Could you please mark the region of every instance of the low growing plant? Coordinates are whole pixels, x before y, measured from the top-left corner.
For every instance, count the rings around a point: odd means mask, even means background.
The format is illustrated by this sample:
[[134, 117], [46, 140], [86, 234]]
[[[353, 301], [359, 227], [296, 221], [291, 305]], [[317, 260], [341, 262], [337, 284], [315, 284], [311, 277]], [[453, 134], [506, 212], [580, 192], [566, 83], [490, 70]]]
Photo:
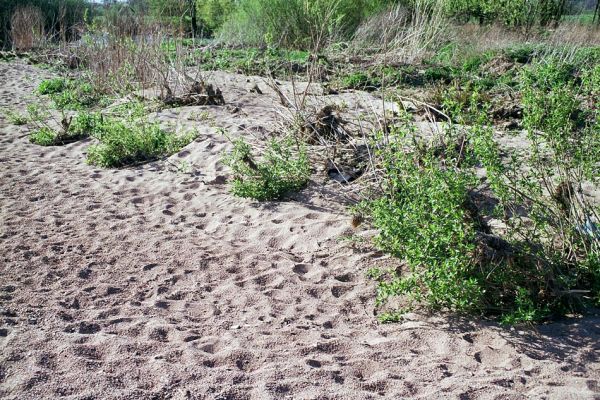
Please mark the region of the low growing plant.
[[195, 139], [196, 133], [192, 132], [184, 135], [170, 133], [160, 127], [158, 123], [152, 123], [141, 120], [134, 121], [106, 120], [95, 130], [94, 137], [100, 142], [88, 149], [87, 161], [91, 164], [107, 168], [117, 168], [152, 161], [175, 153]]
[[[83, 112], [73, 117], [63, 116], [60, 129], [53, 129], [51, 126], [38, 116], [32, 122], [38, 127], [29, 135], [29, 139], [32, 143], [44, 146], [53, 146], [62, 145], [74, 142], [90, 136], [96, 130], [99, 125], [102, 117], [98, 114]], [[36, 111], [30, 114], [36, 117]]]
[[28, 120], [27, 116], [18, 112], [10, 110], [5, 110], [4, 113], [6, 118], [10, 123], [14, 125], [18, 125], [18, 126], [27, 124]]
[[59, 93], [65, 90], [68, 86], [68, 81], [63, 78], [55, 78], [51, 79], [42, 81], [38, 87], [38, 93], [42, 95], [49, 95]]
[[269, 142], [261, 159], [255, 159], [252, 153], [252, 147], [242, 139], [235, 139], [233, 143], [233, 150], [225, 159], [225, 164], [231, 168], [234, 176], [232, 186], [232, 192], [236, 195], [255, 199], [260, 201], [280, 199], [288, 193], [302, 189], [308, 182], [310, 174], [309, 160], [305, 149], [290, 139], [278, 141], [274, 139]]
[[38, 93], [42, 95], [48, 95], [51, 99], [58, 110], [79, 110], [91, 107], [97, 104], [101, 100], [101, 96], [96, 92], [91, 84], [82, 80], [70, 80], [63, 78], [54, 78], [56, 79], [46, 80], [41, 83], [38, 88]]

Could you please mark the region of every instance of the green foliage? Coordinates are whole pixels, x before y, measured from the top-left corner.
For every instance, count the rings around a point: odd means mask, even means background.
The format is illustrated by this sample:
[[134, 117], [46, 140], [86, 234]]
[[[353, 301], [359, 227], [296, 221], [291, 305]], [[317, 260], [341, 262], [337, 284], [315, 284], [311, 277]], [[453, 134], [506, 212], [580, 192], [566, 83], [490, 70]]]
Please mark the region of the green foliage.
[[75, 116], [69, 125], [68, 129], [72, 136], [76, 136], [81, 138], [86, 137], [94, 133], [96, 129], [100, 126], [102, 122], [102, 116], [98, 113], [81, 112]]
[[[489, 117], [490, 106], [482, 84], [462, 82], [445, 89], [444, 108], [460, 126], [451, 126], [439, 137], [426, 144], [418, 140], [412, 124], [407, 118], [389, 134], [376, 136], [374, 142], [379, 144], [375, 153], [384, 181], [382, 196], [363, 205], [379, 233], [376, 243], [382, 249], [404, 260], [407, 270], [372, 274], [379, 282], [378, 301], [380, 305], [391, 296], [402, 296], [408, 308], [421, 303], [432, 309], [444, 309], [498, 316], [502, 322], [511, 324], [538, 321], [549, 317], [582, 311], [589, 305], [597, 305], [600, 298], [600, 233], [596, 219], [600, 211], [582, 196], [582, 183], [600, 181], [600, 115], [595, 102], [600, 92], [600, 66], [585, 62], [576, 67], [553, 58], [545, 58], [525, 67], [515, 78], [523, 109], [523, 126], [527, 131], [528, 149], [505, 154], [499, 149]], [[474, 165], [482, 165], [486, 169], [485, 191], [499, 203], [495, 210], [485, 211], [473, 206], [472, 195], [483, 189]], [[499, 219], [506, 227], [501, 236], [492, 236], [481, 218], [481, 213], [488, 213], [487, 218]], [[464, 69], [476, 74], [484, 62], [466, 60]], [[380, 315], [382, 321], [395, 321], [401, 313], [393, 312]], [[564, 198], [564, 188], [569, 188], [569, 198]]]
[[206, 0], [197, 3], [198, 10], [198, 14], [202, 23], [202, 28], [209, 34], [214, 32], [222, 26], [225, 21], [235, 10], [235, 0]]
[[391, 1], [379, 0], [242, 0], [239, 5], [222, 27], [220, 32], [227, 40], [249, 45], [262, 45], [309, 49], [320, 48], [335, 37], [348, 38], [366, 16], [378, 10]]
[[280, 199], [288, 193], [302, 189], [308, 182], [310, 171], [308, 157], [304, 148], [298, 146], [290, 139], [278, 141], [273, 139], [269, 143], [263, 155], [261, 160], [255, 160], [252, 154], [251, 146], [242, 139], [235, 139], [233, 143], [233, 150], [223, 161], [231, 168], [234, 175], [232, 186], [232, 192], [236, 195], [255, 199], [260, 201]]
[[64, 123], [61, 130], [52, 129], [48, 124], [46, 124], [43, 117], [35, 112], [30, 112], [33, 121], [39, 127], [29, 134], [29, 139], [32, 143], [44, 146], [56, 146], [71, 143], [89, 136], [95, 132], [102, 120], [100, 115], [84, 112], [82, 112], [72, 118], [63, 117]]
[[342, 78], [342, 87], [349, 89], [357, 89], [359, 90], [374, 89], [380, 85], [379, 80], [369, 74], [362, 72], [354, 72]]
[[180, 135], [170, 133], [161, 128], [157, 123], [149, 123], [141, 120], [131, 121], [111, 120], [103, 122], [94, 132], [94, 136], [100, 143], [89, 147], [87, 159], [88, 163], [107, 168], [116, 168], [150, 161], [173, 154], [188, 144], [196, 137], [195, 133]]
[[243, 49], [212, 49], [205, 51], [201, 55], [201, 63], [203, 69], [212, 70], [224, 70], [249, 75], [272, 76], [285, 76], [295, 71], [298, 72], [304, 71], [308, 63], [309, 53], [305, 51], [297, 50], [291, 50], [272, 48], [261, 50], [254, 48], [247, 48]]
[[49, 95], [59, 93], [63, 91], [67, 88], [68, 84], [67, 80], [63, 78], [56, 78], [42, 81], [38, 87], [38, 93], [42, 95]]
[[64, 110], [79, 110], [94, 106], [101, 100], [100, 95], [96, 92], [91, 84], [82, 80], [69, 80], [62, 78], [54, 78], [56, 79], [46, 80], [41, 83], [38, 88], [38, 93], [42, 95], [49, 95], [57, 109]]
[[174, 30], [185, 32], [191, 32], [192, 28], [192, 20], [195, 10], [195, 5], [196, 1], [192, 0], [147, 0], [147, 4], [148, 12], [154, 21], [158, 21], [163, 25], [168, 26]]
[[28, 117], [16, 111], [8, 110], [4, 110], [4, 114], [6, 118], [11, 124], [16, 125], [23, 125], [27, 124], [28, 120]]
[[455, 18], [461, 21], [466, 22], [473, 18], [477, 20], [481, 23], [486, 23], [494, 21], [501, 22], [510, 27], [521, 27], [527, 30], [531, 29], [535, 24], [545, 26], [551, 22], [560, 20], [566, 10], [564, 1], [560, 0], [443, 0], [443, 6], [447, 15]]
[[31, 143], [37, 144], [43, 146], [49, 146], [56, 145], [56, 141], [57, 133], [53, 130], [47, 127], [43, 127], [34, 131], [29, 135], [29, 139]]
[[404, 150], [407, 138], [414, 136], [415, 130], [412, 124], [405, 122], [404, 126], [396, 128], [384, 146], [380, 147], [377, 155], [380, 159], [385, 179], [384, 195], [368, 204], [373, 223], [380, 231], [376, 243], [380, 248], [405, 260], [410, 271], [408, 275], [397, 274], [389, 281], [381, 282], [378, 291], [378, 304], [391, 296], [407, 296], [411, 302], [424, 302], [433, 309], [445, 308], [463, 311], [474, 311], [482, 308], [484, 287], [478, 279], [476, 266], [473, 260], [475, 230], [474, 223], [469, 220], [465, 206], [470, 188], [474, 185], [474, 176], [470, 173], [441, 165], [433, 148], [424, 148], [419, 157]]

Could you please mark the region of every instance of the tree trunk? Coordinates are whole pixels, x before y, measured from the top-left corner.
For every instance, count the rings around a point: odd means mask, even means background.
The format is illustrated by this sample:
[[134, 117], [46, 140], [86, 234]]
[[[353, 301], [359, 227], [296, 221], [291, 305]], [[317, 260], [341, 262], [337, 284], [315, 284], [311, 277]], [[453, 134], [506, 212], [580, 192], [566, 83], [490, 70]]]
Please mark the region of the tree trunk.
[[189, 0], [190, 5], [191, 9], [191, 24], [192, 36], [195, 37], [198, 31], [197, 20], [197, 11], [196, 0]]

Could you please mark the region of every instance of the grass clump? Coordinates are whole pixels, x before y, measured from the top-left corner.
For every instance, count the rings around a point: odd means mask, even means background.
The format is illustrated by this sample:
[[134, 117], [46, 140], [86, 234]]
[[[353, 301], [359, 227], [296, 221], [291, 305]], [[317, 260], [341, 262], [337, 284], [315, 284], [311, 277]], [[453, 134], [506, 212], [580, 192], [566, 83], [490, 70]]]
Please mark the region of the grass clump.
[[233, 150], [225, 159], [225, 164], [232, 169], [234, 176], [232, 187], [232, 192], [236, 195], [261, 201], [282, 199], [288, 193], [302, 189], [308, 183], [310, 172], [308, 157], [305, 149], [296, 145], [292, 140], [288, 139], [280, 141], [274, 140], [270, 141], [261, 160], [255, 160], [251, 146], [242, 139], [233, 140]]
[[[81, 112], [74, 117], [69, 117], [63, 116], [60, 129], [54, 129], [46, 123], [42, 119], [38, 119], [33, 122], [37, 125], [37, 129], [30, 133], [29, 138], [30, 142], [36, 144], [44, 146], [53, 146], [62, 145], [74, 142], [90, 136], [97, 128], [101, 121], [101, 115], [94, 113]], [[31, 115], [37, 115], [32, 110]]]
[[196, 136], [195, 132], [184, 135], [179, 135], [167, 132], [156, 123], [150, 123], [143, 121], [133, 121], [127, 122], [116, 120], [107, 120], [100, 125], [94, 135], [100, 143], [90, 147], [88, 151], [87, 160], [91, 164], [107, 168], [117, 168], [152, 161], [173, 154], [191, 142]]
[[15, 111], [9, 110], [5, 110], [4, 113], [6, 118], [11, 124], [19, 126], [24, 125], [28, 123], [28, 118], [27, 116]]
[[341, 87], [345, 89], [368, 90], [374, 90], [380, 86], [380, 79], [364, 72], [353, 72], [341, 78]]

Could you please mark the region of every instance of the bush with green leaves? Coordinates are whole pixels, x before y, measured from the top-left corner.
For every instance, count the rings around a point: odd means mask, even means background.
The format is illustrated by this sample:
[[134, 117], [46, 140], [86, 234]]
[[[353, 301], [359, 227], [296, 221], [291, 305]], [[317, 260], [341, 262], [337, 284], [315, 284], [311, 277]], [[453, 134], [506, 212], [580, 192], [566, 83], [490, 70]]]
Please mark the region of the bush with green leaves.
[[320, 48], [336, 37], [349, 38], [361, 21], [367, 16], [392, 2], [388, 0], [242, 0], [234, 11], [221, 27], [220, 33], [227, 41], [241, 43], [247, 45], [260, 45], [289, 47], [293, 48], [312, 49]]
[[37, 90], [39, 94], [44, 95], [49, 95], [59, 93], [63, 91], [67, 88], [68, 84], [67, 80], [63, 78], [54, 78], [52, 79], [45, 80], [40, 83]]
[[414, 126], [407, 124], [395, 129], [378, 151], [385, 179], [383, 196], [369, 203], [367, 207], [375, 227], [379, 229], [379, 235], [376, 242], [381, 249], [405, 260], [410, 271], [408, 275], [396, 274], [388, 280], [381, 280], [378, 292], [378, 303], [391, 296], [407, 295], [409, 302], [423, 302], [434, 309], [445, 308], [463, 311], [477, 311], [482, 308], [485, 290], [478, 278], [477, 267], [471, 256], [475, 249], [475, 223], [469, 219], [465, 204], [469, 199], [469, 191], [475, 183], [473, 174], [451, 167], [442, 166], [431, 148], [424, 149], [420, 156], [405, 151], [406, 139], [414, 134]]
[[[530, 322], [577, 312], [600, 304], [600, 209], [583, 195], [582, 184], [589, 182], [597, 184], [600, 180], [600, 115], [593, 100], [600, 89], [600, 67], [594, 67], [574, 76], [569, 66], [552, 59], [545, 59], [525, 69], [520, 76], [524, 126], [527, 132], [527, 148], [506, 153], [496, 142], [487, 101], [474, 87], [462, 101], [449, 104], [454, 120], [462, 125], [449, 126], [435, 142], [421, 143], [413, 125], [407, 119], [390, 133], [377, 136], [375, 154], [383, 180], [381, 197], [362, 205], [380, 234], [376, 242], [380, 248], [404, 260], [407, 270], [379, 274], [378, 304], [382, 304], [391, 296], [403, 296], [405, 309], [381, 314], [382, 321], [396, 321], [406, 309], [421, 303], [433, 310], [443, 309], [498, 317], [505, 323]], [[485, 221], [497, 219], [504, 229], [493, 232]], [[479, 181], [476, 166], [485, 167], [486, 181]], [[480, 207], [475, 204], [481, 197], [497, 207]]]
[[94, 137], [100, 142], [88, 148], [87, 160], [91, 164], [107, 168], [116, 168], [143, 163], [165, 157], [175, 153], [195, 139], [196, 133], [192, 132], [187, 134], [181, 135], [169, 132], [160, 127], [158, 123], [152, 123], [142, 120], [128, 121], [105, 119], [95, 130]]
[[447, 15], [464, 22], [475, 19], [481, 23], [500, 22], [510, 27], [519, 27], [529, 31], [536, 24], [544, 27], [553, 21], [558, 22], [566, 11], [566, 3], [562, 0], [443, 0], [442, 4]]
[[233, 173], [232, 191], [235, 195], [255, 199], [260, 201], [280, 199], [289, 193], [302, 189], [308, 182], [310, 174], [310, 166], [306, 150], [303, 146], [296, 143], [292, 139], [276, 140], [270, 140], [260, 160], [255, 158], [252, 153], [252, 147], [242, 139], [235, 139], [233, 143], [233, 150], [224, 160], [225, 164], [229, 166]]
[[57, 132], [47, 127], [42, 127], [37, 129], [30, 133], [29, 138], [30, 142], [36, 144], [43, 146], [52, 146], [57, 144], [56, 140]]
[[79, 110], [91, 107], [97, 104], [101, 100], [101, 96], [96, 92], [91, 84], [82, 80], [71, 80], [63, 78], [54, 78], [56, 79], [46, 80], [41, 83], [38, 88], [38, 93], [42, 95], [48, 95], [52, 100], [56, 108], [62, 110]]
[[206, 1], [197, 2], [198, 14], [202, 23], [202, 27], [207, 33], [211, 34], [221, 27], [227, 18], [234, 12], [236, 4], [235, 0], [204, 0]]
[[254, 48], [232, 49], [222, 48], [203, 50], [201, 60], [202, 68], [206, 70], [222, 70], [249, 75], [272, 76], [283, 76], [290, 75], [290, 72], [298, 72], [305, 69], [308, 63], [309, 55], [308, 51], [271, 48], [264, 50]]

